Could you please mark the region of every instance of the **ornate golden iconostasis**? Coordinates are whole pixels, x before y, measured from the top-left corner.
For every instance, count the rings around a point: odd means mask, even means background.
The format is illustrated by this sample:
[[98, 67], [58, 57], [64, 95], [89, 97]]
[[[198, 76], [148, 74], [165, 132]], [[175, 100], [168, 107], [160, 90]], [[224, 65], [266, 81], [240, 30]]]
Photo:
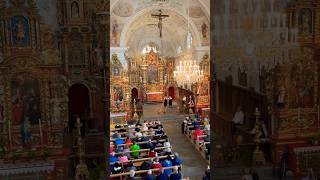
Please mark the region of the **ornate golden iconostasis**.
[[111, 68], [110, 72], [111, 72], [110, 86], [111, 102], [111, 112], [124, 112], [128, 110], [130, 100], [129, 97], [129, 84], [128, 75], [116, 54], [113, 54], [112, 56], [110, 68]]

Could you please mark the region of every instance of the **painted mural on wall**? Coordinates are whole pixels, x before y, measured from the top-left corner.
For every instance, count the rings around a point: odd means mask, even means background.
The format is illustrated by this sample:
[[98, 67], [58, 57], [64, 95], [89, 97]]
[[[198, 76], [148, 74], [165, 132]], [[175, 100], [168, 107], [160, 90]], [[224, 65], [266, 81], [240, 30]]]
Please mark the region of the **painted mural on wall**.
[[300, 33], [305, 34], [311, 34], [312, 32], [312, 11], [309, 9], [302, 9], [299, 14], [299, 27]]
[[12, 116], [12, 124], [15, 125], [20, 125], [24, 128], [28, 128], [29, 124], [32, 125], [38, 124], [41, 117], [40, 108], [40, 100], [39, 81], [36, 79], [29, 77], [25, 77], [22, 75], [17, 77], [11, 81], [11, 88], [12, 110], [11, 108]]
[[15, 46], [22, 47], [26, 47], [28, 46], [30, 42], [29, 35], [29, 22], [27, 17], [21, 16], [13, 16], [11, 20], [12, 38], [13, 45]]

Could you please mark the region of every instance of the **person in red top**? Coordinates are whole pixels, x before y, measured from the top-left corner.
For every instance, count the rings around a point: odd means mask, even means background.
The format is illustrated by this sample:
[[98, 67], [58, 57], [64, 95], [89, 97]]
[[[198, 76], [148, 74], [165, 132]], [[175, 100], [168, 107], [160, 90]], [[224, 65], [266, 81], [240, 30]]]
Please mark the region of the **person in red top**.
[[133, 143], [131, 139], [128, 137], [127, 136], [125, 143], [129, 148], [131, 147]]
[[151, 149], [149, 152], [148, 157], [149, 155], [149, 158], [153, 157], [157, 157], [157, 151], [156, 153], [154, 149]]
[[[151, 167], [153, 169], [161, 169], [162, 168], [162, 164], [160, 163], [158, 158], [155, 158]], [[159, 175], [161, 171], [158, 171], [154, 173], [157, 175]]]
[[[197, 137], [200, 136], [204, 135], [203, 134], [203, 132], [204, 131], [200, 130], [200, 128], [198, 128], [193, 132], [194, 140], [197, 140]], [[200, 137], [199, 140], [204, 140], [202, 139], [204, 138]]]

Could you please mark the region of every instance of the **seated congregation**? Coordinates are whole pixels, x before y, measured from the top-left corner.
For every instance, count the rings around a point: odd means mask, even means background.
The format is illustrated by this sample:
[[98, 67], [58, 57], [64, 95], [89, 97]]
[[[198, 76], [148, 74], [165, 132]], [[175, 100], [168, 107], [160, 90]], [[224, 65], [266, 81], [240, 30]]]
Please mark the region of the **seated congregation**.
[[110, 143], [110, 152], [109, 161], [110, 165], [111, 179], [145, 179], [149, 180], [156, 179], [169, 179], [178, 180], [182, 179], [181, 169], [182, 161], [177, 153], [172, 152], [172, 148], [169, 140], [160, 121], [156, 120], [154, 121], [141, 123], [140, 121], [131, 125], [116, 125], [114, 129], [111, 130]]
[[181, 127], [182, 133], [184, 133], [188, 139], [200, 153], [203, 158], [209, 163], [210, 157], [210, 126], [208, 117], [201, 117], [195, 116], [193, 117], [189, 116], [185, 118], [186, 119], [182, 122]]

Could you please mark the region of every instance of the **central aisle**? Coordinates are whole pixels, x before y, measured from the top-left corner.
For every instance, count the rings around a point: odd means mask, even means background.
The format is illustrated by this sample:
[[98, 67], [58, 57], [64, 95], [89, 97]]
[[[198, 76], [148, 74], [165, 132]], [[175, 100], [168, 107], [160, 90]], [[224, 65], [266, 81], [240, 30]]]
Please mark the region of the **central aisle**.
[[141, 120], [153, 120], [158, 119], [161, 121], [168, 136], [174, 152], [177, 152], [183, 161], [182, 172], [184, 177], [188, 177], [192, 180], [201, 180], [208, 165], [201, 155], [189, 141], [184, 134], [181, 133], [181, 123], [185, 116], [177, 113], [177, 107], [168, 108], [166, 114], [158, 114], [159, 109], [161, 108], [161, 104], [145, 104], [143, 108], [144, 114]]

